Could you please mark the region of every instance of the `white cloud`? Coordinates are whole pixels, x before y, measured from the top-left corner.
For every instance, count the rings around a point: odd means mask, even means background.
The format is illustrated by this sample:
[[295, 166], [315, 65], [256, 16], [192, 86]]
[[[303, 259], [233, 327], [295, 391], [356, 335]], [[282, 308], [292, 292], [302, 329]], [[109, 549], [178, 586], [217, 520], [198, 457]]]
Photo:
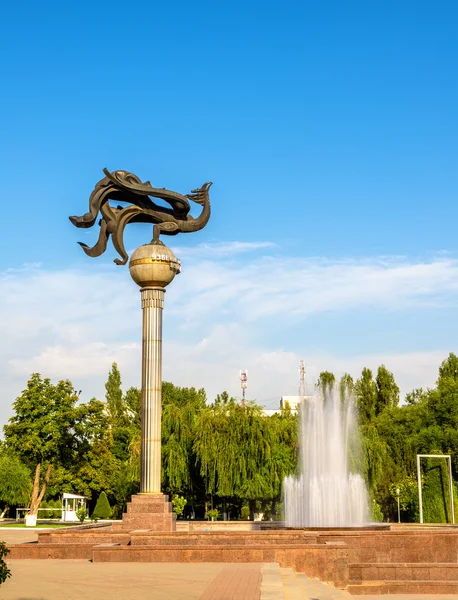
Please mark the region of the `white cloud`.
[[458, 260], [443, 257], [427, 262], [414, 262], [401, 259], [330, 260], [318, 258], [308, 259], [280, 256], [265, 256], [246, 263], [226, 262], [208, 258], [184, 267], [179, 286], [175, 292], [172, 310], [181, 311], [191, 319], [207, 317], [209, 311], [220, 309], [227, 310], [247, 321], [278, 315], [304, 316], [325, 311], [342, 311], [365, 306], [396, 310], [417, 306], [431, 306], [456, 305], [458, 298]]
[[[323, 354], [305, 349], [280, 332], [328, 312], [342, 319], [355, 318], [348, 311], [366, 308], [374, 313], [393, 312], [393, 331], [397, 311], [428, 307], [433, 318], [444, 307], [456, 306], [458, 298], [458, 260], [442, 254], [427, 260], [415, 260], [402, 257], [384, 257], [338, 260], [287, 256], [282, 249], [270, 243], [233, 243], [198, 246], [195, 251], [181, 248], [176, 254], [185, 259], [183, 272], [167, 290], [164, 329], [164, 378], [177, 384], [205, 387], [210, 398], [224, 389], [235, 395], [239, 393], [238, 371], [241, 367], [249, 370], [249, 395], [270, 406], [276, 405], [281, 394], [295, 394], [297, 387], [299, 358], [305, 358], [308, 363], [309, 383], [323, 368], [357, 376], [364, 365], [375, 369], [382, 362], [393, 371], [403, 391], [434, 383], [439, 363], [447, 356], [443, 342], [432, 339], [417, 351], [380, 353], [375, 335], [372, 349], [358, 357], [348, 352]], [[35, 264], [9, 270], [0, 277], [0, 308], [3, 318], [0, 323], [0, 379], [2, 383], [0, 422], [5, 420], [15, 396], [24, 388], [28, 375], [35, 370], [53, 378], [70, 378], [86, 399], [94, 394], [102, 398], [107, 373], [113, 360], [119, 363], [125, 385], [138, 385], [140, 380], [140, 346], [141, 334], [140, 295], [125, 269], [90, 261], [86, 270], [70, 269], [53, 272]], [[250, 252], [249, 259], [241, 260], [241, 252]]]
[[276, 248], [276, 244], [272, 242], [245, 242], [233, 241], [231, 242], [226, 242], [204, 243], [190, 247], [186, 246], [176, 247], [172, 248], [174, 252], [182, 258], [194, 257], [192, 258], [201, 257], [217, 258], [228, 257], [232, 257], [239, 254], [262, 249]]

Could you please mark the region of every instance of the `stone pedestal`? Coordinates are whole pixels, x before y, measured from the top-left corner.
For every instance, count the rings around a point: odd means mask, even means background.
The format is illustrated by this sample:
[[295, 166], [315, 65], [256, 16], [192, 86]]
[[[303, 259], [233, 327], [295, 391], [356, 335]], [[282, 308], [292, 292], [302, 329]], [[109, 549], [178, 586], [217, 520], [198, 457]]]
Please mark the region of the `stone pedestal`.
[[132, 496], [131, 502], [127, 504], [127, 512], [123, 514], [122, 521], [115, 529], [119, 530], [128, 531], [143, 529], [150, 530], [153, 532], [170, 532], [176, 530], [176, 515], [172, 510], [172, 504], [168, 500], [168, 496], [161, 494], [139, 494]]

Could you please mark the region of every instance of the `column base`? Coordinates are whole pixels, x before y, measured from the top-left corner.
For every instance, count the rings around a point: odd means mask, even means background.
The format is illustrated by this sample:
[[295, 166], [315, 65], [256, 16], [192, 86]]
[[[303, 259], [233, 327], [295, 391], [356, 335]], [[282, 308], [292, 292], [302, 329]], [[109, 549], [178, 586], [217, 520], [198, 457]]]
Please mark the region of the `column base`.
[[113, 527], [118, 530], [150, 530], [156, 532], [170, 532], [176, 530], [176, 515], [172, 510], [172, 504], [168, 500], [168, 496], [161, 494], [139, 494], [132, 496], [131, 502], [127, 504], [127, 512], [122, 515], [122, 524]]

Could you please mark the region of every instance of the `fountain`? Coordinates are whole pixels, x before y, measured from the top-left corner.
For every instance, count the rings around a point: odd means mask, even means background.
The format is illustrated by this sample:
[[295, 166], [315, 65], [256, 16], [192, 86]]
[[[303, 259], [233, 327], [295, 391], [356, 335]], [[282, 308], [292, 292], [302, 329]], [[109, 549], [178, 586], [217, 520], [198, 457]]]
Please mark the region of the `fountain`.
[[365, 484], [361, 476], [355, 473], [350, 466], [357, 461], [360, 448], [355, 415], [355, 407], [352, 395], [344, 390], [340, 393], [333, 387], [327, 386], [323, 389], [319, 387], [315, 395], [302, 400], [300, 408], [300, 472], [298, 476], [291, 475], [285, 478], [284, 487], [285, 525], [289, 527], [346, 527], [361, 526], [368, 523], [368, 496]]

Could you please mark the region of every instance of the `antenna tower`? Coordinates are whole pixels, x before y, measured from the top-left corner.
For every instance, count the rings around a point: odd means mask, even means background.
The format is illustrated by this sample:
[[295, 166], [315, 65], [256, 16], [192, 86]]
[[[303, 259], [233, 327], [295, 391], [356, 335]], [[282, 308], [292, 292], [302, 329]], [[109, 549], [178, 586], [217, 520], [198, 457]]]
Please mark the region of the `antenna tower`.
[[306, 390], [305, 385], [305, 365], [304, 360], [300, 360], [300, 379], [299, 390], [299, 394], [302, 400], [304, 398]]
[[246, 390], [247, 386], [248, 374], [247, 370], [241, 370], [240, 373], [240, 378], [242, 393], [242, 404], [244, 407], [246, 402], [245, 398]]

